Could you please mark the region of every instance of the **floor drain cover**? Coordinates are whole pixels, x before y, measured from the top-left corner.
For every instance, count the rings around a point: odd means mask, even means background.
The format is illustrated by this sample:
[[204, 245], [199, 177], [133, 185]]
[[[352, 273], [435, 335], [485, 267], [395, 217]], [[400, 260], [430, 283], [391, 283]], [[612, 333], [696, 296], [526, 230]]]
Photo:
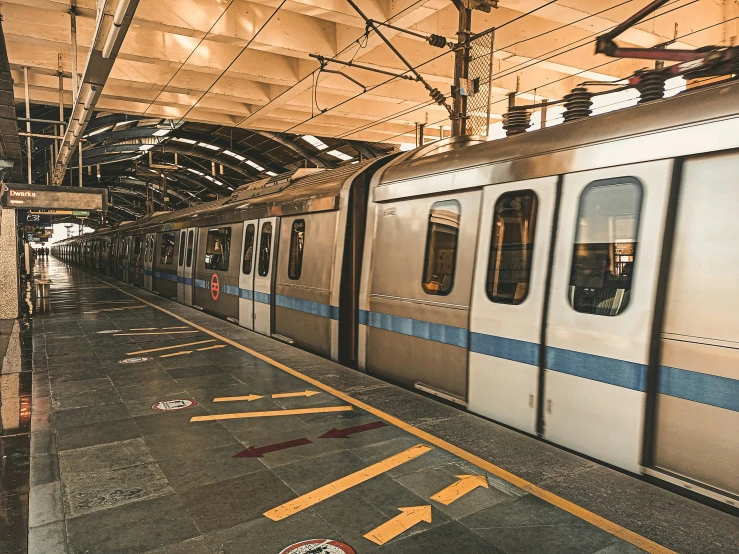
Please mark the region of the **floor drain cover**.
[[280, 554], [356, 554], [354, 549], [348, 545], [335, 540], [327, 539], [309, 539], [289, 546], [281, 551]]

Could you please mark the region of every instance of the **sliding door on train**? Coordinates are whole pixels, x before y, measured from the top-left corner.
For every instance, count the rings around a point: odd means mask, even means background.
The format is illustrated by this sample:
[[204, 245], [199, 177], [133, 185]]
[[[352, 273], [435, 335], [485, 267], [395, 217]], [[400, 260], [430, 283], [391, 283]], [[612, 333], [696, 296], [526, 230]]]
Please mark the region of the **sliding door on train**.
[[544, 368], [543, 401], [544, 437], [555, 443], [634, 472], [640, 471], [645, 414], [647, 376], [655, 301], [669, 192], [673, 166], [672, 159], [610, 168], [565, 175], [563, 181], [553, 262], [546, 334], [547, 349]]
[[253, 294], [253, 301], [254, 319], [253, 330], [270, 337], [272, 330], [272, 306], [274, 299], [274, 272], [276, 256], [274, 255], [279, 227], [279, 219], [275, 217], [259, 219], [258, 247], [256, 259], [256, 269], [254, 273]]
[[145, 237], [144, 262], [144, 289], [150, 292], [153, 290], [153, 273], [154, 257], [155, 235], [154, 233], [147, 233]]
[[470, 320], [469, 387], [468, 405], [470, 410], [532, 434], [537, 433], [537, 417], [542, 323], [553, 219], [556, 200], [557, 176], [486, 187], [483, 194]]
[[193, 302], [193, 295], [192, 291], [193, 283], [193, 270], [194, 250], [196, 242], [197, 228], [190, 228], [181, 231], [180, 240], [180, 248], [178, 260], [177, 279], [177, 287], [178, 301], [188, 306], [192, 306]]
[[257, 250], [257, 232], [259, 225], [259, 220], [255, 219], [244, 222], [244, 234], [242, 260], [239, 277], [239, 322], [240, 326], [253, 330], [254, 328], [254, 277], [255, 253]]

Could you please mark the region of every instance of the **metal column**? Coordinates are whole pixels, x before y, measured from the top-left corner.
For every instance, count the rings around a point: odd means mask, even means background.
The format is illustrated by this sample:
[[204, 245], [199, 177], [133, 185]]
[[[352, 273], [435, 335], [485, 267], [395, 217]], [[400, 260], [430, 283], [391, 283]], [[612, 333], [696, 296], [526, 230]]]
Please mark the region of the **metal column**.
[[79, 94], [79, 87], [77, 43], [76, 16], [76, 9], [73, 5], [69, 12], [70, 16], [71, 36], [72, 69], [72, 103], [74, 106]]
[[469, 46], [468, 41], [470, 36], [471, 22], [471, 10], [462, 3], [460, 3], [459, 8], [458, 33], [458, 48], [455, 52], [454, 79], [454, 85], [456, 92], [454, 96], [452, 123], [452, 136], [460, 136], [466, 134], [467, 97], [460, 94], [459, 91], [460, 79], [468, 79], [469, 59]]
[[[26, 137], [27, 159], [27, 180], [28, 184], [32, 184], [32, 140], [30, 135], [31, 131], [31, 122], [27, 120], [26, 125], [27, 136]], [[29, 82], [28, 73], [28, 67], [24, 66], [23, 69], [24, 75], [25, 97], [26, 118], [31, 119], [30, 109]]]

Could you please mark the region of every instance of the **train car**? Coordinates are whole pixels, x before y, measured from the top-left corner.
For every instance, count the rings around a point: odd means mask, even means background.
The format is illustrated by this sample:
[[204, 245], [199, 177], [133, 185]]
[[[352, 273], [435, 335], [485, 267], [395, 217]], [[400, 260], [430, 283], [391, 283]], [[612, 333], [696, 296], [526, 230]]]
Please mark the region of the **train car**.
[[[511, 427], [620, 468], [682, 486], [730, 505], [739, 503], [739, 433], [739, 287], [739, 247], [733, 237], [739, 203], [739, 133], [739, 82], [735, 81], [493, 142], [469, 137], [443, 140], [398, 156], [328, 171], [280, 176], [240, 187], [230, 198], [118, 228], [120, 245], [138, 234], [156, 233], [154, 276], [172, 248], [173, 298], [244, 326], [386, 379], [436, 396]], [[94, 235], [68, 241], [72, 246], [88, 244]]]

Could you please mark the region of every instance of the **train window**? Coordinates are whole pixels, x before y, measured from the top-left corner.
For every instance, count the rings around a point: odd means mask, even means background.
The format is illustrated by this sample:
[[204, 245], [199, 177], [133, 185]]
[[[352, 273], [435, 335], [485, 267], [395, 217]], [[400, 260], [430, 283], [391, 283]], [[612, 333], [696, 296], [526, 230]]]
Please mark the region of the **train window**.
[[174, 264], [173, 263], [175, 244], [175, 233], [164, 233], [162, 236], [160, 251], [160, 264], [170, 265]]
[[180, 244], [178, 258], [178, 266], [183, 266], [185, 257], [185, 246], [186, 232], [182, 230], [180, 237]]
[[294, 221], [292, 225], [290, 244], [288, 270], [288, 275], [289, 279], [294, 280], [300, 279], [302, 268], [305, 232], [305, 222], [302, 218]]
[[192, 261], [193, 250], [194, 244], [194, 231], [192, 230], [188, 231], [187, 253], [186, 266], [190, 268]]
[[272, 226], [272, 222], [267, 222], [262, 225], [260, 241], [260, 246], [258, 262], [258, 275], [263, 277], [268, 275], [271, 253]]
[[429, 213], [428, 226], [422, 286], [424, 291], [428, 294], [443, 296], [448, 295], [451, 291], [453, 286], [460, 217], [460, 204], [454, 200], [447, 200], [434, 203]]
[[486, 286], [487, 295], [491, 302], [518, 305], [524, 301], [528, 293], [534, 242], [537, 208], [537, 196], [532, 190], [503, 193], [495, 204]]
[[134, 237], [133, 262], [139, 262], [141, 259], [143, 247], [143, 237]]
[[251, 274], [253, 264], [255, 229], [255, 224], [250, 224], [246, 227], [244, 242], [244, 251], [242, 267], [242, 272], [247, 275]]
[[628, 305], [637, 248], [638, 228], [642, 197], [642, 184], [635, 178], [628, 177], [593, 182], [585, 188], [580, 198], [577, 226], [570, 277], [569, 298], [572, 307], [579, 312], [607, 316], [615, 316], [624, 311]]
[[208, 232], [205, 259], [205, 268], [211, 270], [227, 271], [229, 266], [230, 243], [231, 237], [231, 227], [211, 229]]

